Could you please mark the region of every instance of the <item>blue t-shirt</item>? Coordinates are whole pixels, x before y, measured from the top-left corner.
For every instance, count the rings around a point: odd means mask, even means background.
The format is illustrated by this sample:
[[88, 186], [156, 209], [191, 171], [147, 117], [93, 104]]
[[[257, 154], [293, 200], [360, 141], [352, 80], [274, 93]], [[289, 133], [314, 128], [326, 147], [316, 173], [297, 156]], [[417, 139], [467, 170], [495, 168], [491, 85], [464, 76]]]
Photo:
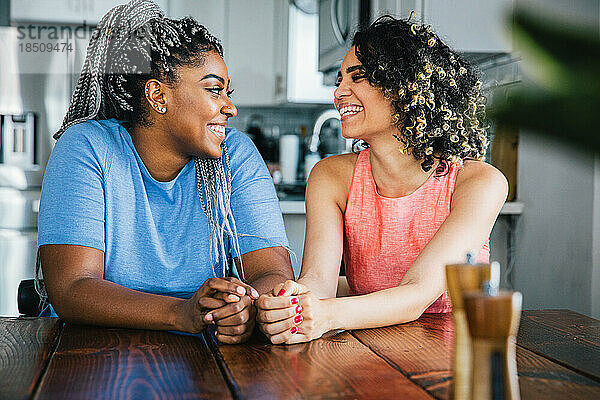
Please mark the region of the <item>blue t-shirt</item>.
[[[190, 298], [206, 279], [214, 276], [209, 257], [209, 237], [208, 222], [202, 208], [197, 188], [195, 163], [191, 159], [173, 180], [161, 183], [151, 176], [138, 154], [127, 131], [116, 119], [82, 122], [68, 129], [57, 142], [51, 154], [44, 176], [38, 222], [38, 244], [66, 244], [86, 246], [104, 251], [104, 279], [132, 289], [184, 298]], [[241, 254], [263, 248], [288, 245], [276, 192], [265, 164], [251, 140], [244, 134], [234, 129], [227, 129], [225, 141], [229, 151], [232, 179], [231, 207], [239, 233], [263, 237], [238, 236]], [[215, 265], [214, 272], [222, 277], [222, 266]]]

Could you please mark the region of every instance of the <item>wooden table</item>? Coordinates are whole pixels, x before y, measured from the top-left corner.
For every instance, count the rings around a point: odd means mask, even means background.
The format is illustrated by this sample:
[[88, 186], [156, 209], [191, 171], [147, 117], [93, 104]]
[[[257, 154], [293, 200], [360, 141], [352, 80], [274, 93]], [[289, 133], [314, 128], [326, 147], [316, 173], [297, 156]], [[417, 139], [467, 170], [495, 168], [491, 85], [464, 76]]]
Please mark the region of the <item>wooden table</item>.
[[[271, 399], [320, 398], [353, 399], [400, 398], [415, 399], [448, 398], [452, 378], [451, 363], [453, 340], [453, 325], [450, 315], [429, 314], [411, 323], [383, 328], [345, 332], [309, 343], [290, 346], [271, 346], [258, 334], [245, 345], [217, 345], [209, 334], [194, 336], [155, 331], [101, 328], [66, 324], [51, 318], [0, 318], [0, 398], [18, 399], [25, 398], [76, 398], [85, 399], [118, 398], [146, 399], [157, 398]], [[522, 399], [556, 398], [573, 399], [600, 399], [600, 321], [566, 310], [524, 311], [518, 337], [517, 360]]]

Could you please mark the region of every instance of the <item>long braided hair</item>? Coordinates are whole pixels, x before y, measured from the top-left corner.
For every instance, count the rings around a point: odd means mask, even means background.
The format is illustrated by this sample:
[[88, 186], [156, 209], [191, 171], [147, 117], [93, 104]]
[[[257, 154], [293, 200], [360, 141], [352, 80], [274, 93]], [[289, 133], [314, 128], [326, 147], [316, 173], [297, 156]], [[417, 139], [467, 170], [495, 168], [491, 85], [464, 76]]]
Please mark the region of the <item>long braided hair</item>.
[[[92, 36], [88, 48], [82, 71], [61, 127], [54, 136], [56, 140], [71, 126], [88, 120], [114, 118], [134, 126], [150, 126], [149, 112], [145, 103], [144, 86], [146, 81], [153, 78], [172, 84], [178, 81], [178, 67], [185, 65], [202, 65], [204, 52], [214, 51], [223, 56], [223, 51], [220, 42], [206, 28], [190, 17], [175, 20], [164, 17], [163, 11], [152, 0], [132, 0], [125, 4], [114, 7], [102, 18]], [[238, 234], [230, 205], [231, 189], [231, 171], [229, 155], [224, 141], [222, 159], [194, 158], [198, 190], [203, 211], [208, 219], [210, 238], [209, 256], [214, 275], [218, 276], [213, 266], [221, 264], [223, 276], [227, 275], [229, 267], [225, 234], [229, 235], [234, 253], [241, 254], [237, 238]], [[35, 277], [36, 289], [44, 306], [47, 302], [47, 294], [40, 276], [41, 266], [38, 249]], [[243, 266], [239, 265], [243, 280]]]

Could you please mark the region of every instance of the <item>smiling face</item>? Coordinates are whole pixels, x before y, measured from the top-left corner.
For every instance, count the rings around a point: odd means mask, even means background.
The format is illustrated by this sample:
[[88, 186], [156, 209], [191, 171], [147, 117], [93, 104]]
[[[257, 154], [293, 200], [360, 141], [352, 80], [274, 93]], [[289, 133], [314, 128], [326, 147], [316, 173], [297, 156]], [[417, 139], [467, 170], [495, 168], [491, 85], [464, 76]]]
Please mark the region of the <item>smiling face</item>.
[[203, 61], [200, 66], [183, 66], [177, 69], [179, 78], [177, 83], [166, 88], [165, 93], [168, 111], [164, 116], [169, 135], [170, 146], [178, 153], [184, 157], [197, 156], [203, 158], [217, 158], [221, 156], [222, 150], [221, 145], [225, 137], [225, 127], [228, 123], [228, 119], [237, 115], [237, 110], [230, 99], [228, 70], [219, 53], [213, 51], [202, 54]]
[[373, 136], [383, 134], [390, 135], [397, 131], [392, 122], [392, 106], [391, 101], [385, 98], [382, 91], [375, 87], [371, 86], [365, 76], [364, 69], [355, 54], [355, 47], [352, 47], [345, 55], [339, 72], [336, 84], [337, 88], [334, 93], [334, 105], [340, 111], [342, 127], [342, 134], [345, 138], [362, 139], [368, 142]]

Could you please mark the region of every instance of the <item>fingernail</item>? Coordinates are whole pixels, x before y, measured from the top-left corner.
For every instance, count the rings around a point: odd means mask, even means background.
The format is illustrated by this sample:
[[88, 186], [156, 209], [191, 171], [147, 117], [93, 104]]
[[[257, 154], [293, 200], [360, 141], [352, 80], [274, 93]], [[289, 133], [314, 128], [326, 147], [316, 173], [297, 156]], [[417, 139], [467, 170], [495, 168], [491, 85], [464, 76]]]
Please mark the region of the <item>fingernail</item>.
[[291, 304], [298, 304], [298, 300], [299, 301], [297, 297], [292, 297], [291, 300]]
[[303, 309], [301, 305], [298, 305], [295, 310], [296, 315], [297, 314], [300, 314], [301, 313]]
[[277, 297], [278, 296], [281, 296], [285, 294], [286, 290], [285, 292], [285, 289], [282, 288], [278, 293]]
[[297, 327], [292, 327], [290, 330], [291, 333], [294, 334], [298, 331]]
[[214, 320], [213, 319], [213, 318], [212, 314], [206, 314], [205, 319], [205, 320], [210, 321]]
[[236, 288], [236, 292], [240, 294], [240, 295], [244, 295], [246, 292], [245, 288], [237, 286], [239, 287]]
[[252, 295], [257, 298], [259, 297], [259, 293], [254, 289], [252, 291]]
[[303, 319], [302, 315], [298, 315], [294, 318], [294, 322], [296, 323], [300, 323]]

